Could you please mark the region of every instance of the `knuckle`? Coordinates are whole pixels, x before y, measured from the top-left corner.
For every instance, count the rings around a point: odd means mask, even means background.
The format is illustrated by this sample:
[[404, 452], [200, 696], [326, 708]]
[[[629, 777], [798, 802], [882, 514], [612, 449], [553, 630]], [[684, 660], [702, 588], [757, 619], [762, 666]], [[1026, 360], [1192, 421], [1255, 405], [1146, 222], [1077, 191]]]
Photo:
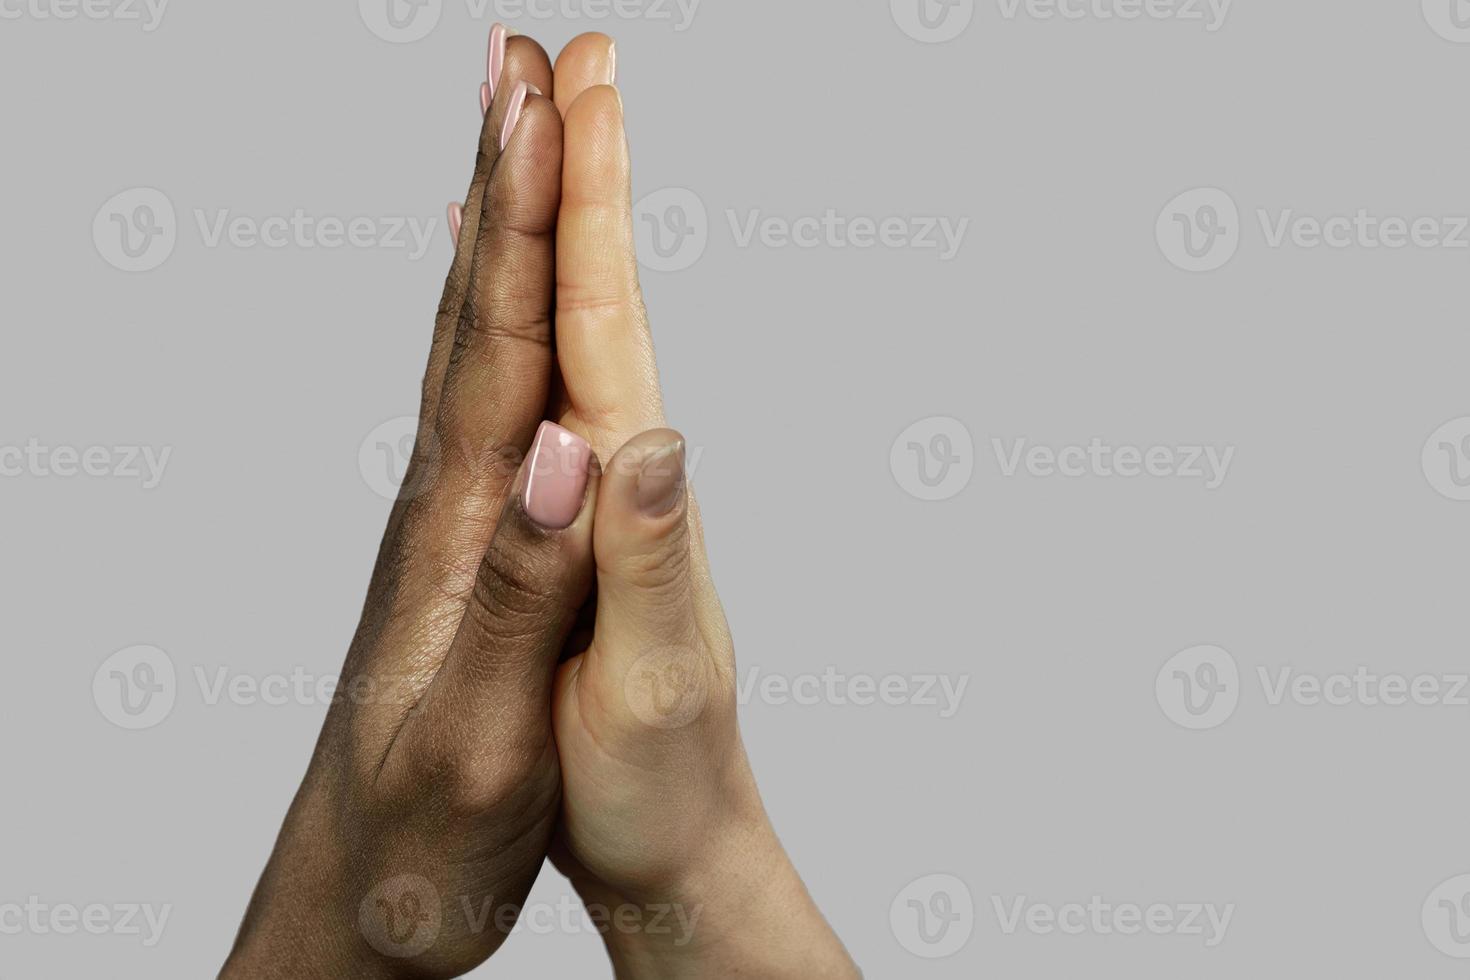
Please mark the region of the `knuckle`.
[[623, 578], [656, 598], [676, 598], [682, 596], [687, 586], [691, 563], [685, 523], [681, 521], [665, 535], [646, 547], [630, 551], [618, 558], [616, 572]]
[[475, 817], [502, 806], [518, 792], [521, 774], [516, 768], [502, 763], [476, 765], [466, 761], [450, 766], [451, 778], [446, 782], [444, 801], [451, 815], [458, 817]]
[[436, 798], [452, 822], [461, 823], [498, 813], [512, 815], [535, 813], [547, 810], [545, 803], [555, 801], [560, 779], [547, 777], [555, 774], [555, 767], [548, 762], [556, 753], [548, 731], [527, 737], [525, 744], [513, 745], [503, 741], [504, 750], [489, 756], [475, 748], [485, 743], [477, 738], [442, 737], [415, 756], [411, 769], [411, 782], [415, 799]]
[[557, 312], [562, 315], [577, 315], [589, 318], [630, 315], [642, 317], [641, 297], [632, 285], [610, 282], [583, 282], [559, 285], [557, 300]]
[[[435, 421], [437, 442], [436, 451], [439, 467], [456, 478], [454, 493], [480, 492], [497, 485], [511, 478], [520, 466], [524, 455], [519, 446], [504, 440], [496, 429], [485, 424], [483, 406], [475, 406], [469, 398], [446, 397], [440, 405]], [[470, 486], [463, 486], [466, 478]]]
[[450, 350], [449, 363], [451, 368], [458, 366], [472, 353], [485, 364], [494, 364], [507, 345], [527, 345], [545, 351], [550, 349], [550, 314], [546, 304], [534, 304], [531, 297], [504, 287], [506, 291], [492, 294], [488, 302], [484, 299], [467, 301], [463, 308]]
[[475, 616], [475, 626], [491, 641], [522, 641], [545, 633], [549, 613], [556, 609], [559, 600], [557, 579], [546, 558], [521, 545], [496, 542], [486, 555], [481, 565], [467, 615]]

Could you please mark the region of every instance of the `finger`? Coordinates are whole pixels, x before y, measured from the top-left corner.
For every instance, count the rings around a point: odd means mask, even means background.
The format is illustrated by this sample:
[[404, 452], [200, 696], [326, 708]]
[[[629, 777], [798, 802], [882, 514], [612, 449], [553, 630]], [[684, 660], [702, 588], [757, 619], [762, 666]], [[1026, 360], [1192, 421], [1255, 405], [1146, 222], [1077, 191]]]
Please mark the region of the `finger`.
[[[550, 241], [559, 198], [560, 118], [547, 100], [531, 97], [513, 131], [516, 137], [502, 155], [499, 142], [511, 100], [506, 84], [524, 75], [548, 79], [551, 68], [543, 50], [527, 38], [511, 38], [493, 112], [484, 123], [470, 207], [463, 210], [456, 267], [465, 269], [465, 294], [445, 336], [441, 326], [430, 360], [430, 372], [442, 375], [439, 386], [427, 387], [418, 443], [400, 501], [388, 526], [352, 667], [355, 675], [396, 695], [362, 707], [360, 721], [380, 736], [391, 736], [439, 668], [456, 631], [518, 462], [544, 409], [544, 385], [522, 384], [523, 358], [498, 362], [485, 337], [543, 334], [554, 276]], [[550, 358], [542, 340], [531, 357], [543, 375], [549, 371]], [[456, 344], [460, 323], [479, 333], [461, 346]], [[463, 314], [470, 303], [476, 304], [468, 322]]]
[[[454, 337], [471, 279], [471, 270], [486, 185], [499, 155], [498, 139], [486, 140], [487, 132], [497, 135], [504, 116], [491, 118], [484, 119], [472, 180], [463, 207], [456, 202], [450, 206], [464, 226], [457, 226], [457, 218], [451, 217], [451, 229], [456, 251], [440, 302], [423, 390], [422, 419], [429, 420], [437, 406]], [[488, 78], [495, 78], [494, 93], [499, 94], [524, 79], [547, 93], [552, 91], [552, 72], [549, 58], [539, 44], [527, 37], [509, 37], [504, 27], [496, 23], [491, 32]], [[481, 84], [482, 106], [493, 87], [488, 81]], [[488, 145], [494, 152], [484, 152]]]
[[480, 87], [482, 116], [488, 113], [501, 79], [508, 46], [508, 29], [502, 24], [497, 22], [492, 26], [488, 46], [486, 80]]
[[541, 425], [531, 452], [517, 474], [516, 491], [507, 501], [494, 537], [480, 565], [472, 597], [451, 649], [418, 709], [410, 715], [398, 743], [464, 746], [472, 757], [491, 758], [476, 748], [543, 750], [549, 735], [550, 691], [559, 656], [591, 586], [593, 521], [599, 490], [600, 469], [587, 441], [550, 422]]
[[580, 35], [569, 42], [557, 58], [554, 71], [556, 82], [555, 102], [563, 117], [582, 93], [592, 86], [616, 84], [616, 46], [614, 40], [605, 34], [593, 32]]
[[598, 450], [605, 453], [621, 445], [626, 435], [661, 425], [663, 416], [656, 365], [638, 278], [631, 217], [631, 173], [620, 98], [615, 88], [598, 85], [582, 93], [566, 115], [562, 197], [557, 233], [557, 351], [569, 405], [591, 431], [589, 436]]
[[[503, 148], [483, 198], [470, 283], [451, 350], [438, 411], [437, 432], [445, 458], [471, 470], [473, 484], [483, 475], [499, 481], [484, 486], [499, 509], [508, 473], [490, 465], [504, 458], [507, 450], [524, 451], [544, 414], [551, 373], [551, 314], [554, 285], [554, 231], [559, 200], [562, 142], [561, 121], [552, 104], [523, 81], [507, 97], [496, 145]], [[503, 107], [492, 109], [492, 119]]]
[[598, 598], [595, 635], [589, 658], [601, 661], [597, 666], [621, 678], [638, 658], [663, 650], [687, 651], [696, 648], [700, 635], [692, 576], [684, 438], [673, 430], [661, 429], [639, 434], [609, 461], [600, 491], [594, 533]]

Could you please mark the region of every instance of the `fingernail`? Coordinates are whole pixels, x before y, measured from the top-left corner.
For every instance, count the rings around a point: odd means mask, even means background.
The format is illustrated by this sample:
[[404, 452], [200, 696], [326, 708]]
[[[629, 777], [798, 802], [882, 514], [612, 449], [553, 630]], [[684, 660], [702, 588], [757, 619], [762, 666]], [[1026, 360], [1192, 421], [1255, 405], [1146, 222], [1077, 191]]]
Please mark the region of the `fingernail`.
[[551, 422], [543, 422], [539, 428], [526, 464], [522, 502], [527, 515], [537, 524], [549, 530], [563, 530], [575, 521], [583, 506], [586, 490], [591, 449], [585, 440], [564, 428]]
[[453, 241], [457, 244], [463, 219], [463, 206], [457, 202], [452, 202], [448, 207], [448, 219]]
[[646, 460], [637, 480], [636, 497], [639, 510], [648, 517], [662, 517], [673, 511], [683, 497], [685, 489], [685, 442], [681, 439], [674, 445], [655, 454]]
[[609, 63], [609, 80], [608, 84], [615, 85], [617, 77], [617, 47], [615, 41], [610, 44], [608, 57]]
[[488, 83], [482, 83], [480, 87], [480, 102], [483, 116], [487, 114], [489, 110], [493, 96], [490, 87]]
[[497, 90], [505, 61], [508, 33], [505, 25], [496, 22], [490, 31], [487, 71], [487, 85], [489, 92], [489, 100], [482, 96], [482, 100], [487, 106]]
[[500, 147], [502, 151], [506, 148], [521, 115], [526, 100], [530, 94], [541, 95], [540, 89], [533, 85], [521, 80], [516, 86], [511, 95], [500, 137]]

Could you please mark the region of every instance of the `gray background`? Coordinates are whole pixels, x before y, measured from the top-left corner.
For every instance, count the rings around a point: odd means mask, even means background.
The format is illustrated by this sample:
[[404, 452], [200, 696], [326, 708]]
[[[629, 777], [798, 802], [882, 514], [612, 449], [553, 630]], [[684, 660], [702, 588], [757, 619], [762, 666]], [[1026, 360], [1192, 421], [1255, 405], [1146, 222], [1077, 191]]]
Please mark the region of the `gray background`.
[[[594, 20], [584, 7], [510, 22], [554, 51], [583, 29], [616, 33], [639, 195], [688, 187], [707, 208], [708, 249], [688, 269], [644, 274], [672, 420], [702, 452], [696, 473], [716, 573], [745, 672], [966, 675], [966, 700], [952, 719], [924, 706], [746, 704], [743, 731], [773, 819], [821, 906], [870, 977], [1464, 976], [1466, 965], [1435, 949], [1419, 915], [1432, 889], [1470, 868], [1463, 747], [1470, 706], [1270, 706], [1255, 671], [1463, 673], [1469, 505], [1438, 494], [1419, 452], [1439, 425], [1470, 414], [1465, 296], [1470, 250], [1268, 247], [1255, 213], [1467, 215], [1469, 47], [1436, 35], [1416, 3], [1238, 2], [1218, 32], [1184, 20], [1044, 20], [983, 1], [955, 40], [925, 44], [901, 31], [888, 4], [705, 0], [687, 31], [653, 18]], [[173, 447], [159, 487], [122, 477], [0, 477], [0, 609], [5, 623], [0, 902], [172, 904], [162, 942], [146, 949], [136, 935], [0, 935], [0, 977], [201, 977], [218, 969], [305, 765], [325, 707], [203, 703], [192, 671], [335, 674], [351, 634], [389, 504], [363, 479], [357, 451], [375, 425], [412, 413], [450, 245], [441, 214], [468, 182], [488, 27], [457, 0], [423, 41], [392, 44], [372, 34], [354, 4], [174, 2], [154, 32], [121, 20], [0, 19], [4, 180], [0, 184], [0, 445]], [[406, 215], [437, 222], [430, 252], [414, 263], [401, 250], [207, 247], [192, 213], [289, 214], [298, 207], [315, 216]], [[1236, 447], [1220, 490], [1189, 479], [1003, 476], [990, 440]], [[793, 219], [830, 208], [849, 218], [929, 215], [971, 220], [962, 250], [738, 247], [725, 211]], [[991, 902], [1234, 903], [1227, 937], [1004, 934]], [[1155, 241], [1155, 220], [1171, 197], [1199, 186], [1225, 189], [1241, 210], [1239, 253], [1218, 272], [1181, 272]], [[180, 673], [177, 704], [163, 723], [139, 732], [115, 727], [90, 695], [93, 675], [111, 653], [138, 643], [164, 649]], [[1153, 685], [1171, 655], [1208, 642], [1239, 662], [1239, 708], [1218, 728], [1191, 732], [1169, 720]], [[104, 201], [135, 186], [161, 189], [178, 211], [178, 246], [153, 272], [119, 272], [91, 230]], [[954, 874], [974, 897], [973, 933], [952, 957], [916, 957], [890, 926], [890, 905], [914, 879]], [[919, 501], [889, 459], [898, 433], [935, 415], [960, 419], [973, 439], [973, 478], [948, 500]], [[476, 976], [607, 975], [596, 936], [520, 934]], [[567, 885], [548, 868], [532, 900], [554, 902]]]

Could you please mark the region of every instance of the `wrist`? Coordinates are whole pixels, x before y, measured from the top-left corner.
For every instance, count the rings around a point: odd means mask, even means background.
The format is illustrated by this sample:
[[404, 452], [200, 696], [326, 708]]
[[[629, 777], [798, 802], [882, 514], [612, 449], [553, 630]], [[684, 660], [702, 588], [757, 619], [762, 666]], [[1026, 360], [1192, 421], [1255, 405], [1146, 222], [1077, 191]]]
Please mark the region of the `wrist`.
[[334, 930], [302, 929], [299, 922], [289, 930], [251, 929], [242, 933], [219, 975], [220, 980], [297, 980], [304, 977], [351, 977], [366, 980], [396, 980], [400, 975], [395, 964], [371, 949], [354, 934], [344, 935]]
[[[646, 928], [619, 929], [612, 919], [604, 936], [618, 977], [649, 980], [726, 975], [747, 975], [768, 978], [853, 978], [861, 975], [816, 906], [762, 811], [757, 819], [750, 819], [711, 835], [710, 846], [702, 850], [666, 894], [639, 897], [630, 921], [648, 923]], [[664, 928], [654, 928], [652, 923], [662, 920]]]
[[[219, 975], [222, 980], [298, 980], [305, 977], [359, 977], [368, 980], [395, 980], [404, 965], [373, 950], [343, 895], [332, 883], [344, 881], [344, 874], [323, 848], [315, 852], [316, 861], [297, 860], [289, 836], [272, 856], [251, 899], [234, 945]], [[286, 868], [307, 873], [287, 873]]]

